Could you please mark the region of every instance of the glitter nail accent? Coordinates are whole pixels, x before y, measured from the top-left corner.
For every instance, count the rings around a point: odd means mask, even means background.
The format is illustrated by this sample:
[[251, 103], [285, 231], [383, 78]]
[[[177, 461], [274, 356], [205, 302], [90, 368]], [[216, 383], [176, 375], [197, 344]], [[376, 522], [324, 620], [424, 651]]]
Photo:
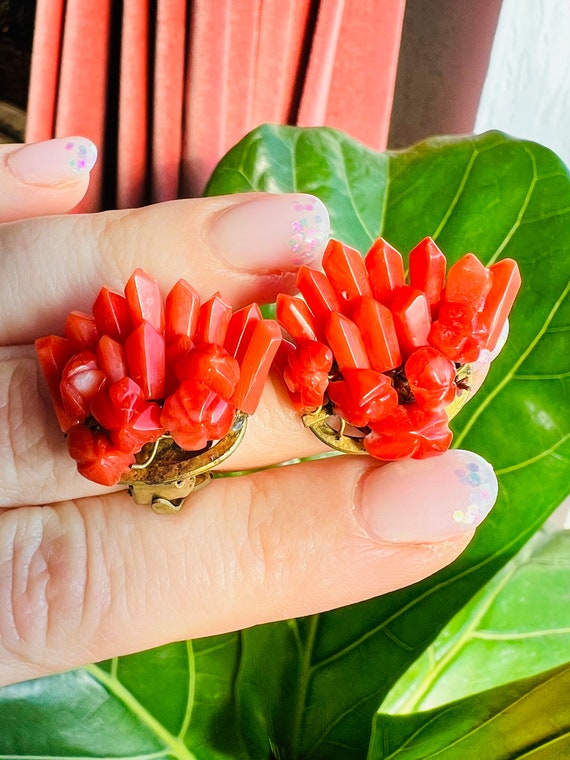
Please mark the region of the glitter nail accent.
[[457, 523], [474, 526], [479, 525], [488, 513], [494, 501], [494, 494], [495, 486], [488, 471], [475, 462], [467, 462], [463, 468], [455, 470], [455, 474], [459, 482], [471, 489], [468, 504], [465, 510], [455, 510], [453, 514], [453, 520]]
[[328, 228], [328, 221], [318, 210], [315, 214], [315, 204], [311, 203], [303, 203], [295, 202], [293, 206], [294, 210], [298, 212], [306, 212], [306, 214], [300, 216], [291, 223], [292, 235], [289, 242], [290, 248], [297, 257], [292, 261], [296, 265], [301, 265], [313, 259], [315, 247], [322, 244], [323, 238], [326, 237]]
[[94, 145], [90, 143], [86, 144], [69, 141], [64, 145], [64, 150], [71, 154], [68, 160], [68, 165], [75, 174], [79, 174], [90, 171], [93, 167], [97, 158], [97, 151]]

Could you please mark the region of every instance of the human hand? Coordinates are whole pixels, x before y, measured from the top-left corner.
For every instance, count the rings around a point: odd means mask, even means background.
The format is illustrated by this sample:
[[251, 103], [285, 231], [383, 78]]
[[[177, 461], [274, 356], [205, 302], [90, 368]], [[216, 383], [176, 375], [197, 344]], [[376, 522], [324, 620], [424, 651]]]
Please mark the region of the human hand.
[[[160, 516], [133, 503], [126, 492], [102, 488], [78, 475], [58, 427], [30, 345], [37, 336], [60, 332], [70, 309], [88, 309], [102, 284], [121, 289], [134, 268], [141, 267], [157, 278], [165, 292], [182, 276], [206, 298], [220, 289], [236, 309], [254, 300], [271, 301], [279, 291], [292, 291], [299, 252], [291, 249], [291, 227], [299, 200], [313, 207], [314, 246], [305, 237], [306, 258], [318, 261], [327, 239], [324, 207], [310, 197], [249, 195], [170, 202], [142, 209], [81, 216], [54, 216], [0, 225], [1, 276], [0, 281], [0, 344], [1, 476], [0, 519], [0, 684], [13, 682], [181, 639], [200, 637], [349, 604], [405, 586], [430, 575], [455, 559], [473, 536], [473, 526], [456, 518], [473, 504], [484, 518], [496, 499], [496, 482], [490, 466], [474, 454], [454, 450], [433, 459], [382, 465], [368, 457], [334, 457], [223, 479], [192, 495], [177, 516]], [[301, 424], [278, 377], [267, 384], [258, 412], [249, 420], [247, 437], [226, 465], [233, 470], [251, 469], [322, 452], [321, 443]], [[58, 203], [29, 196], [21, 189], [23, 216], [66, 209], [60, 194]], [[0, 171], [0, 218], [13, 220], [18, 211]], [[459, 474], [470, 466], [478, 468], [481, 485], [468, 484]]]

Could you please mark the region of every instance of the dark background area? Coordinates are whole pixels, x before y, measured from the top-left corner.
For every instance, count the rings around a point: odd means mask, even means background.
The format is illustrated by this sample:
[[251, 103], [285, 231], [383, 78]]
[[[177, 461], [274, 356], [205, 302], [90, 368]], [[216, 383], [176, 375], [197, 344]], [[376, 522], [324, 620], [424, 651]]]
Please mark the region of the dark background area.
[[35, 8], [35, 0], [0, 0], [0, 142], [22, 141], [24, 136], [25, 112], [27, 98]]
[[[388, 148], [406, 147], [430, 135], [467, 133], [472, 131], [502, 0], [425, 0], [407, 0]], [[0, 142], [22, 141], [24, 137], [25, 118], [36, 0], [0, 0]]]

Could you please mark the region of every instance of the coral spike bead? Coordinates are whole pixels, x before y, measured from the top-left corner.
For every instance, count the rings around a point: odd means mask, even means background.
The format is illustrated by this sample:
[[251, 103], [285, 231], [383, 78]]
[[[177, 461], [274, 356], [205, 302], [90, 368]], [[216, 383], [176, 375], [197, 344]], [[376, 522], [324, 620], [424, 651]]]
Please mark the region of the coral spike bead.
[[114, 383], [127, 375], [127, 367], [125, 347], [105, 334], [100, 340], [96, 348], [97, 363], [105, 374], [109, 383]]
[[276, 301], [276, 316], [278, 321], [295, 341], [309, 340], [312, 341], [322, 341], [323, 337], [322, 332], [315, 318], [304, 301], [298, 298], [285, 294], [278, 294]]
[[281, 328], [275, 320], [264, 319], [257, 322], [250, 341], [240, 366], [240, 376], [231, 399], [236, 408], [248, 414], [253, 414], [257, 407], [274, 358], [279, 348], [282, 338]]
[[100, 291], [93, 305], [93, 312], [99, 336], [107, 335], [120, 342], [124, 342], [129, 334], [132, 324], [127, 300], [124, 296], [105, 287], [103, 287]]
[[132, 324], [136, 326], [143, 322], [147, 322], [159, 333], [164, 332], [165, 320], [164, 307], [160, 287], [157, 281], [141, 269], [136, 269], [126, 283], [125, 292]]
[[325, 274], [307, 266], [304, 265], [299, 268], [297, 276], [297, 286], [304, 298], [312, 314], [315, 318], [318, 324], [323, 324], [327, 321], [328, 317], [331, 312], [340, 310], [340, 306], [335, 293]]
[[372, 293], [365, 264], [361, 254], [356, 250], [335, 240], [331, 240], [326, 248], [322, 262], [322, 266], [342, 308], [346, 310], [354, 300], [366, 295], [371, 297]]
[[41, 370], [46, 381], [52, 402], [61, 430], [64, 432], [82, 420], [75, 414], [68, 414], [64, 408], [60, 389], [61, 375], [67, 363], [74, 353], [74, 345], [68, 340], [58, 336], [47, 336], [35, 340], [35, 348]]
[[389, 307], [395, 290], [405, 285], [405, 274], [402, 256], [399, 252], [383, 239], [379, 238], [373, 244], [365, 258], [365, 264], [374, 298]]
[[415, 349], [427, 344], [431, 321], [429, 306], [425, 294], [409, 286], [404, 286], [397, 291], [393, 299], [391, 308], [399, 344], [403, 357], [409, 356]]
[[348, 368], [369, 368], [370, 364], [361, 334], [356, 324], [347, 317], [337, 312], [333, 312], [328, 319], [325, 330], [327, 341], [341, 370]]
[[145, 399], [160, 399], [164, 397], [165, 381], [165, 343], [163, 335], [159, 334], [149, 323], [144, 322], [135, 329], [128, 338], [125, 345], [129, 375], [142, 388]]
[[212, 298], [202, 304], [199, 311], [198, 320], [194, 341], [195, 344], [204, 343], [212, 343], [220, 345], [224, 344], [226, 333], [232, 314], [232, 308], [222, 297], [220, 293], [216, 293]]
[[450, 268], [447, 277], [444, 294], [444, 301], [468, 305], [477, 311], [482, 305], [491, 285], [491, 274], [473, 253], [467, 253]]
[[231, 356], [235, 357], [239, 364], [241, 363], [255, 329], [256, 323], [262, 319], [262, 314], [258, 305], [254, 303], [233, 313], [229, 321], [224, 342], [224, 348]]
[[95, 351], [99, 337], [94, 317], [81, 311], [71, 311], [67, 318], [64, 329], [64, 337], [74, 344], [75, 350], [84, 350]]
[[179, 279], [173, 287], [166, 298], [165, 311], [165, 336], [167, 345], [171, 345], [180, 336], [185, 336], [193, 340], [197, 324], [200, 305], [200, 297], [196, 290], [183, 279]]
[[492, 275], [492, 283], [491, 288], [487, 296], [482, 310], [478, 318], [478, 325], [489, 334], [485, 346], [489, 351], [494, 351], [509, 314], [521, 285], [521, 277], [517, 263], [511, 259], [504, 259], [494, 264], [489, 268]]
[[409, 253], [409, 282], [411, 286], [425, 293], [432, 312], [440, 299], [445, 277], [446, 265], [446, 258], [431, 237], [426, 237]]
[[382, 372], [388, 371], [397, 367], [402, 363], [402, 359], [393, 318], [389, 308], [369, 297], [365, 296], [355, 304], [352, 317], [360, 331], [371, 366], [375, 370]]

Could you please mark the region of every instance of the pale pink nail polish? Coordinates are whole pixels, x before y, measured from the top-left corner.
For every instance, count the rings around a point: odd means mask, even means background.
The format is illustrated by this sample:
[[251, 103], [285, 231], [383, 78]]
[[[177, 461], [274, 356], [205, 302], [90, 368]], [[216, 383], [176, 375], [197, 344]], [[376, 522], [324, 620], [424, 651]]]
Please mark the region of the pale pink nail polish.
[[388, 464], [365, 474], [357, 489], [355, 504], [357, 515], [368, 533], [376, 539], [396, 543], [418, 543], [442, 541], [471, 531], [482, 522], [494, 505], [498, 492], [498, 483], [492, 467], [480, 456], [472, 452], [460, 450], [450, 450], [444, 455], [423, 460], [407, 460]]
[[329, 238], [330, 227], [329, 216], [324, 204], [314, 196], [306, 194], [295, 194], [275, 195], [267, 194], [232, 206], [215, 218], [212, 224], [211, 233], [220, 256], [233, 266], [245, 270], [265, 268], [269, 271], [293, 269], [302, 264], [319, 263]]
[[89, 173], [97, 160], [97, 148], [88, 138], [74, 137], [60, 138], [27, 144], [8, 155], [7, 164], [14, 175], [25, 184], [49, 186], [55, 186], [77, 181], [78, 177]]

